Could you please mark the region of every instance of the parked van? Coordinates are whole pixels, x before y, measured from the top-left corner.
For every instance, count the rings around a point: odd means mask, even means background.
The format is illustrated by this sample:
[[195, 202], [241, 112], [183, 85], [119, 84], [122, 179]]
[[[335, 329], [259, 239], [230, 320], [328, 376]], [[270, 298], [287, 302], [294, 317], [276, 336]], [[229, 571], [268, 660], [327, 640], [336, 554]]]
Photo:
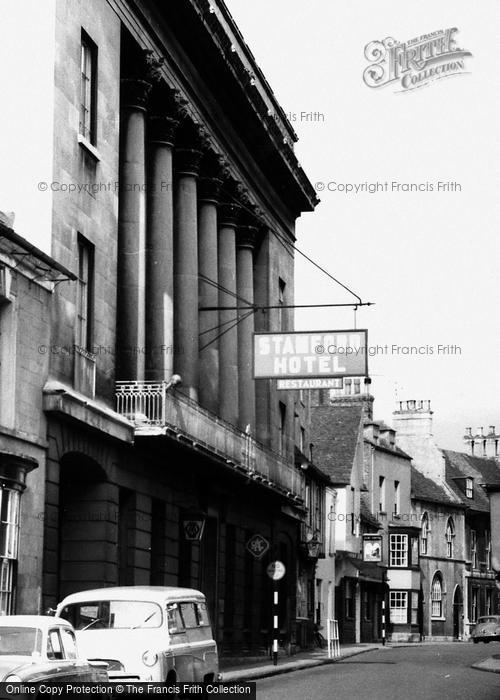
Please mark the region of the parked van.
[[149, 586], [128, 586], [107, 588], [79, 592], [66, 597], [57, 607], [57, 615], [71, 622], [75, 630], [79, 647], [83, 656], [91, 660], [107, 661], [108, 673], [111, 681], [198, 682], [210, 682], [218, 679], [218, 654], [207, 610], [206, 599], [200, 591], [186, 588]]

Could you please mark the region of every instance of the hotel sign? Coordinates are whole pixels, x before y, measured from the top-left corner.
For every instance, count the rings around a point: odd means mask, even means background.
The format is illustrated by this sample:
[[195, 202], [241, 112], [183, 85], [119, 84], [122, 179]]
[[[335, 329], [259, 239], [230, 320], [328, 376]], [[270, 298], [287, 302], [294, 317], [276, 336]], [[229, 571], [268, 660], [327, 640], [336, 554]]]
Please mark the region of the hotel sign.
[[306, 380], [302, 386], [283, 386], [279, 388], [320, 388], [317, 383], [312, 383], [313, 378], [325, 380], [342, 377], [367, 376], [368, 373], [367, 330], [336, 330], [329, 331], [278, 333], [254, 333], [254, 379], [270, 379], [293, 380], [299, 384], [302, 380]]

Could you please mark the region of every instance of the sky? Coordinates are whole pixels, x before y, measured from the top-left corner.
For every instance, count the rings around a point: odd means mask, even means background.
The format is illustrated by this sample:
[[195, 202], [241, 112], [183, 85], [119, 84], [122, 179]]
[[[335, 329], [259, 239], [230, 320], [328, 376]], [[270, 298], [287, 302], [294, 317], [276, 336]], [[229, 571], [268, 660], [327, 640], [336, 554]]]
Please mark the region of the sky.
[[[464, 428], [495, 425], [500, 434], [499, 324], [500, 288], [497, 282], [500, 246], [497, 230], [500, 222], [500, 59], [497, 48], [500, 25], [500, 2], [488, 0], [475, 4], [467, 0], [420, 0], [419, 4], [382, 0], [374, 4], [353, 0], [225, 0], [230, 11], [300, 139], [295, 152], [322, 200], [314, 213], [304, 214], [297, 222], [298, 246], [373, 306], [357, 310], [357, 328], [367, 328], [372, 355], [369, 362], [376, 417], [390, 421], [396, 400], [429, 399], [434, 413], [434, 435], [440, 447], [462, 450]], [[440, 77], [417, 89], [403, 90], [399, 81], [371, 89], [362, 78], [369, 63], [365, 56], [366, 45], [390, 37], [402, 42], [453, 27], [456, 46], [470, 53], [458, 75]], [[296, 264], [296, 302], [309, 304], [352, 301], [349, 295], [298, 257]], [[317, 309], [296, 313], [296, 329], [304, 330], [353, 328], [353, 310]], [[343, 184], [381, 183], [378, 191], [339, 192]], [[421, 186], [418, 191], [404, 191], [409, 183]], [[452, 183], [449, 188], [438, 189], [438, 183]], [[323, 115], [306, 119], [308, 113]]]

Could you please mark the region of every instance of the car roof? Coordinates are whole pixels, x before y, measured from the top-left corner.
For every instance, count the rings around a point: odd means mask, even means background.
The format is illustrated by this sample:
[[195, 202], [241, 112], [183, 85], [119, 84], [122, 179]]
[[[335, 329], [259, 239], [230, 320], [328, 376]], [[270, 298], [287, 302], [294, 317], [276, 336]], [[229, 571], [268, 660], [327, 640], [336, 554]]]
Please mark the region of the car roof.
[[72, 625], [66, 620], [60, 617], [54, 616], [30, 615], [8, 615], [6, 616], [0, 616], [0, 627], [12, 626], [25, 627], [34, 627], [42, 629], [47, 629], [56, 625], [59, 626], [64, 626], [72, 629]]
[[190, 599], [205, 599], [203, 593], [195, 589], [175, 587], [149, 586], [119, 586], [115, 587], [101, 588], [82, 591], [68, 595], [63, 600], [59, 605], [66, 604], [97, 601], [102, 600], [117, 600], [128, 601], [135, 600], [156, 602], [160, 601]]

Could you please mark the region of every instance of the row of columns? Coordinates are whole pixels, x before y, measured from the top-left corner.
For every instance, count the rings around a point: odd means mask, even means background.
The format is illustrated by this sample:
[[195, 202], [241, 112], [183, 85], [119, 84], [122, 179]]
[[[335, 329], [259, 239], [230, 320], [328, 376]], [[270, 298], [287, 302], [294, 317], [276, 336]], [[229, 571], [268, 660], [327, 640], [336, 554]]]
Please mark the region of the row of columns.
[[[253, 261], [258, 222], [244, 211], [228, 192], [231, 182], [221, 166], [219, 157], [209, 151], [198, 128], [179, 110], [175, 111], [170, 100], [169, 113], [149, 116], [146, 111], [152, 84], [145, 79], [123, 80], [122, 102], [119, 216], [118, 349], [120, 380], [168, 380], [174, 372], [182, 376], [182, 389], [189, 397], [243, 430], [255, 431], [255, 386], [252, 363], [252, 334], [254, 330], [254, 313], [250, 314], [234, 328], [230, 329], [236, 319], [247, 315], [254, 302]], [[238, 306], [237, 310], [199, 311], [204, 306]], [[220, 285], [223, 290], [208, 282], [207, 278]]]

